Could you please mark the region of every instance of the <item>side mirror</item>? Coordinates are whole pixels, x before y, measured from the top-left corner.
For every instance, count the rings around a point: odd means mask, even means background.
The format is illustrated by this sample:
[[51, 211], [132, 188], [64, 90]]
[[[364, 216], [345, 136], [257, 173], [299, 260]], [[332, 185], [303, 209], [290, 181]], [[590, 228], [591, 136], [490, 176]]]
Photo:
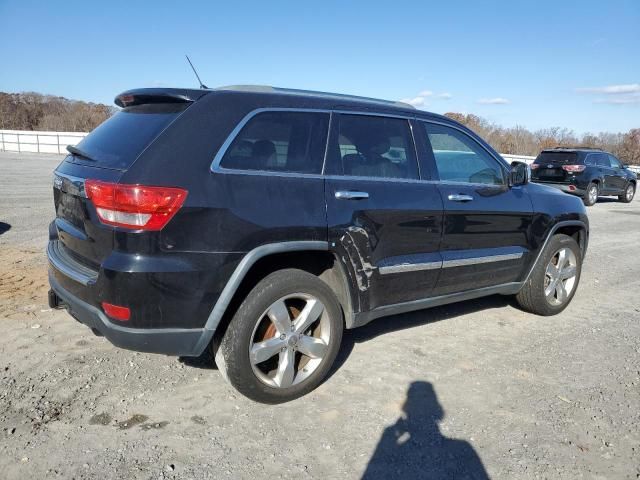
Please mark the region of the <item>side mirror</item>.
[[529, 165], [523, 162], [517, 161], [513, 161], [511, 164], [511, 169], [509, 175], [509, 185], [512, 186], [524, 185], [530, 182], [530, 170]]

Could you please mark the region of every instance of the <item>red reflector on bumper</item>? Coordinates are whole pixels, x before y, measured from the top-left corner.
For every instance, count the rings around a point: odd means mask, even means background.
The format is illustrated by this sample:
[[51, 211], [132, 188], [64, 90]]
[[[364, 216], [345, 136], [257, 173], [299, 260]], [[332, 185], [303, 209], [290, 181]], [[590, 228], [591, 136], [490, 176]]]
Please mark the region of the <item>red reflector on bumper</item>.
[[106, 302], [102, 302], [102, 306], [105, 313], [110, 317], [117, 320], [122, 321], [128, 321], [130, 318], [130, 308], [111, 304]]

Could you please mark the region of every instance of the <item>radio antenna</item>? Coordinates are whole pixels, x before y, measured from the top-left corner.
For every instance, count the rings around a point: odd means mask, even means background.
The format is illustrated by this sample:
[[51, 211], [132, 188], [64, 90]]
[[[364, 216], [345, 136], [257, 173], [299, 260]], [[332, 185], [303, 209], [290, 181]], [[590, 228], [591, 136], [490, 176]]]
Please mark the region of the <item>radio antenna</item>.
[[209, 88], [207, 86], [203, 84], [199, 76], [188, 55], [185, 55], [185, 56], [193, 71], [198, 81], [199, 85], [201, 89], [205, 89]]

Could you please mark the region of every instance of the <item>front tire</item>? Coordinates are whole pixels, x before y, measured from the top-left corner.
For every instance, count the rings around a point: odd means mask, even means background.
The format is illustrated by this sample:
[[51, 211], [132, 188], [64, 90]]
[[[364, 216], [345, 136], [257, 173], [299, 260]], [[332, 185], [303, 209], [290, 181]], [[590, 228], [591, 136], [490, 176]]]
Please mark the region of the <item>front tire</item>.
[[585, 206], [593, 206], [597, 201], [599, 193], [599, 185], [595, 182], [591, 182], [588, 186], [585, 194], [583, 198], [583, 202]]
[[525, 284], [516, 296], [517, 303], [525, 310], [543, 316], [555, 315], [563, 311], [571, 301], [577, 289], [581, 273], [582, 259], [580, 248], [577, 243], [572, 237], [562, 234], [556, 234], [551, 238]]
[[618, 200], [621, 202], [625, 203], [629, 203], [633, 200], [635, 193], [636, 189], [636, 185], [635, 184], [630, 182], [627, 186], [624, 193], [622, 195], [618, 196]]
[[285, 269], [270, 274], [256, 285], [241, 304], [224, 334], [216, 353], [216, 363], [224, 376], [236, 390], [254, 401], [271, 404], [287, 402], [302, 396], [316, 388], [328, 373], [339, 351], [343, 329], [343, 320], [341, 307], [333, 291], [317, 277], [301, 270]]

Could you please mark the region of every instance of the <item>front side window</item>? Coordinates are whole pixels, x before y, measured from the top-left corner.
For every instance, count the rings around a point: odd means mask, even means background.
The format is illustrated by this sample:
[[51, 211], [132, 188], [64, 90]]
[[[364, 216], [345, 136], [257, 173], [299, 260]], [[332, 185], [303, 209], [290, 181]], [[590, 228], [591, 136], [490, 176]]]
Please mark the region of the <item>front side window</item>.
[[614, 168], [618, 168], [619, 169], [623, 167], [617, 158], [611, 155], [608, 155], [609, 160], [612, 167]]
[[445, 181], [481, 184], [504, 185], [505, 181], [504, 171], [495, 159], [482, 147], [468, 135], [456, 129], [441, 125], [424, 123], [428, 139], [432, 149], [440, 180]]
[[330, 114], [317, 112], [291, 112], [275, 111], [260, 113], [250, 119], [235, 138], [225, 153], [220, 163], [221, 167], [229, 169], [252, 170], [296, 173], [321, 174]]
[[419, 179], [416, 156], [408, 120], [403, 119], [375, 116], [340, 114], [338, 121], [337, 133], [338, 147], [334, 149], [334, 155], [339, 157], [336, 162], [338, 173], [350, 176], [410, 179]]

